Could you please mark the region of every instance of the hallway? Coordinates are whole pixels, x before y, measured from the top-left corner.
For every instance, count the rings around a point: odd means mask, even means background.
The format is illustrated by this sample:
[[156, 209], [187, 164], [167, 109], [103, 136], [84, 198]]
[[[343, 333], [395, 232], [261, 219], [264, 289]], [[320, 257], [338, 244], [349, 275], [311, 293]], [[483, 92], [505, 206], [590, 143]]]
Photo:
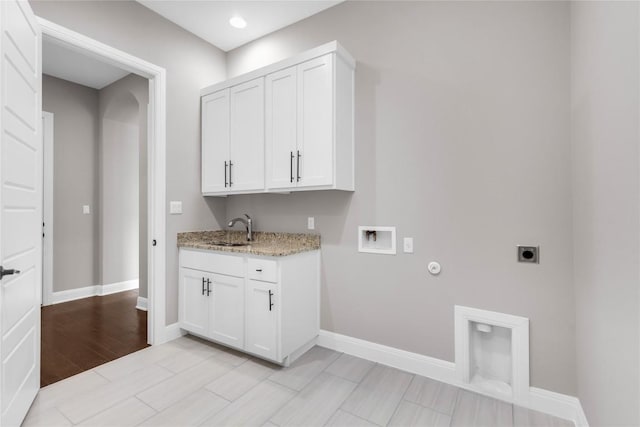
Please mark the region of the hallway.
[[41, 387], [43, 387], [147, 347], [147, 311], [136, 310], [137, 289], [104, 296], [98, 296], [42, 307]]

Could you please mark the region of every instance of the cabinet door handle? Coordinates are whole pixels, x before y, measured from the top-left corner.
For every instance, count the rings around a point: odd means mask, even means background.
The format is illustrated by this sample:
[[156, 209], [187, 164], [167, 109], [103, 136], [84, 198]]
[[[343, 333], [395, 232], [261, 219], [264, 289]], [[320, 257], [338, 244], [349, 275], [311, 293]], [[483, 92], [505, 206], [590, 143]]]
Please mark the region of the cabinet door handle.
[[224, 178], [225, 188], [226, 188], [228, 184], [227, 181], [227, 168], [228, 166], [227, 161], [224, 161]]
[[301, 181], [300, 180], [300, 161], [301, 155], [299, 150], [297, 150], [297, 163], [296, 172], [297, 182]]
[[202, 281], [202, 295], [205, 295], [205, 279], [203, 276]]
[[211, 283], [210, 279], [207, 279], [207, 295], [208, 297], [211, 293], [211, 291], [210, 287]]
[[264, 271], [260, 268], [261, 269], [257, 269], [254, 271], [258, 272], [260, 272]]
[[293, 171], [293, 165], [294, 155], [292, 150], [290, 153], [290, 181], [292, 184], [294, 180]]
[[233, 186], [232, 185], [232, 168], [233, 164], [230, 160], [229, 163], [229, 187]]
[[273, 294], [271, 290], [269, 290], [269, 311], [272, 311], [272, 308], [274, 304], [273, 305], [272, 298]]

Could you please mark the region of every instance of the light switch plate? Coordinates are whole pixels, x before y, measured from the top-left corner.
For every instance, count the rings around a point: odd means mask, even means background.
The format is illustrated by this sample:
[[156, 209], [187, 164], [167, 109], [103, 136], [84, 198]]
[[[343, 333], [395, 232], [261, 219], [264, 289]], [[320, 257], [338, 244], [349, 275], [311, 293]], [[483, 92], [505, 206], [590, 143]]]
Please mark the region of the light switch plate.
[[170, 214], [182, 214], [182, 202], [180, 201], [170, 201]]
[[83, 205], [82, 208], [83, 214], [87, 215], [91, 213], [90, 206], [91, 205]]
[[309, 230], [314, 230], [315, 228], [315, 218], [313, 217], [308, 217], [308, 222], [307, 226]]
[[413, 253], [414, 250], [413, 239], [412, 237], [405, 237], [403, 240], [403, 249], [405, 253]]

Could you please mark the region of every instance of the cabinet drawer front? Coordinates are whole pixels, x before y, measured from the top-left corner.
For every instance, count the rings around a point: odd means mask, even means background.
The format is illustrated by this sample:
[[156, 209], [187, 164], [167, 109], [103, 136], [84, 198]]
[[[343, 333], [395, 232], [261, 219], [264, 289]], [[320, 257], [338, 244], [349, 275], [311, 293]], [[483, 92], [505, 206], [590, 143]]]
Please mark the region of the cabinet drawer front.
[[242, 257], [236, 256], [224, 255], [216, 253], [187, 250], [182, 249], [180, 253], [180, 267], [233, 276], [240, 277], [244, 277], [244, 269], [243, 267], [244, 261]]
[[248, 261], [248, 276], [250, 279], [268, 282], [276, 283], [278, 280], [278, 269], [277, 261], [261, 259], [256, 259], [250, 258]]

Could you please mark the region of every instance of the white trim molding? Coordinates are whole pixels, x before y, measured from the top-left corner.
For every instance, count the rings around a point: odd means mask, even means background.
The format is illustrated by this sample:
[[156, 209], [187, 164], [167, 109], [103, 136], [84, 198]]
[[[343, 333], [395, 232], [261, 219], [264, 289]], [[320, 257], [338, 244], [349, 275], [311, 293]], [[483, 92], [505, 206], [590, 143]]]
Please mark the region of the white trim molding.
[[50, 304], [57, 304], [90, 297], [97, 296], [99, 293], [99, 285], [91, 286], [67, 290], [55, 292], [52, 293], [51, 296]]
[[[415, 374], [427, 377], [468, 390], [488, 395], [484, 390], [471, 389], [470, 384], [460, 381], [457, 372], [455, 363], [379, 344], [324, 330], [320, 330], [317, 340], [317, 345], [406, 371]], [[516, 402], [512, 399], [500, 398], [498, 399], [516, 404], [523, 407], [573, 421], [577, 427], [589, 427], [579, 400], [575, 397], [561, 394], [537, 388], [531, 386], [522, 401]]]
[[148, 256], [148, 331], [147, 335], [149, 344], [160, 344], [166, 341], [165, 311], [166, 285], [165, 259], [166, 255], [166, 214], [165, 210], [166, 190], [166, 70], [163, 68], [45, 19], [37, 17], [43, 36], [56, 43], [99, 60], [149, 79], [149, 99], [148, 166], [148, 240], [147, 244]]
[[182, 330], [179, 326], [179, 322], [178, 324], [177, 322], [172, 324], [165, 327], [165, 332], [166, 342], [171, 341], [181, 337], [187, 334], [186, 331]]
[[455, 364], [453, 363], [379, 344], [323, 330], [320, 330], [317, 345], [379, 363], [448, 383], [455, 382]]
[[43, 229], [43, 258], [42, 305], [46, 306], [52, 304], [53, 296], [53, 271], [54, 255], [53, 251], [54, 227], [53, 191], [54, 175], [54, 114], [49, 112], [42, 111], [43, 130], [42, 134], [43, 138]]
[[139, 288], [139, 281], [140, 280], [136, 279], [131, 280], [113, 283], [99, 286], [99, 291], [98, 296], [102, 296], [120, 292], [131, 290]]
[[147, 311], [148, 309], [148, 302], [147, 298], [138, 296], [137, 300], [136, 309], [143, 311]]
[[[456, 369], [459, 381], [468, 385], [469, 389], [501, 399], [510, 399], [514, 402], [521, 402], [527, 399], [529, 392], [529, 319], [522, 317], [496, 312], [461, 306], [456, 305], [454, 309], [455, 323], [455, 359]], [[471, 322], [511, 329], [511, 393], [504, 393], [494, 389], [485, 389], [481, 384], [473, 383], [471, 376], [471, 363], [470, 332]]]
[[51, 304], [57, 304], [94, 296], [103, 296], [125, 291], [136, 289], [138, 289], [138, 279], [132, 280], [103, 285], [97, 285], [61, 291], [53, 292], [52, 295]]

